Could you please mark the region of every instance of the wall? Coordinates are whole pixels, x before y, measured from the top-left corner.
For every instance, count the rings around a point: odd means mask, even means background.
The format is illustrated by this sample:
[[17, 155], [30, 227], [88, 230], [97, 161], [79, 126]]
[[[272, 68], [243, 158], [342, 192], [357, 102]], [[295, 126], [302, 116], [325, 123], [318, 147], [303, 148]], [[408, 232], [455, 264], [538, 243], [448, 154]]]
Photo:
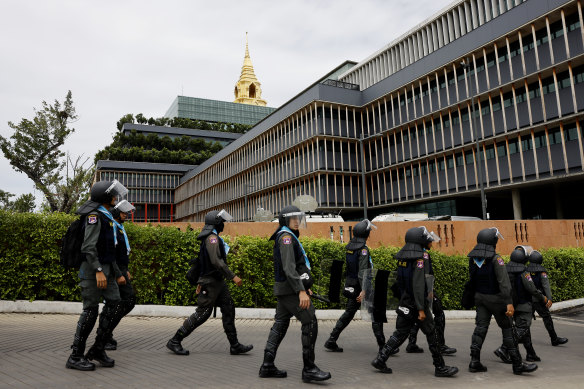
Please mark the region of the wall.
[[[505, 239], [499, 241], [497, 248], [500, 253], [508, 256], [516, 245], [532, 245], [535, 249], [557, 247], [584, 247], [584, 220], [510, 220], [494, 221], [442, 221], [394, 222], [376, 222], [378, 229], [371, 233], [368, 245], [373, 248], [381, 246], [402, 246], [404, 242], [403, 237], [409, 228], [423, 225], [437, 234], [443, 239], [433, 247], [446, 254], [466, 254], [475, 246], [477, 233], [484, 228], [497, 227]], [[277, 227], [276, 223], [250, 223], [226, 223], [223, 234], [233, 236], [244, 235], [257, 236], [269, 238]], [[354, 222], [336, 223], [326, 223], [308, 223], [307, 229], [301, 231], [301, 236], [307, 236], [323, 238], [330, 238], [330, 227], [333, 227], [335, 240], [340, 241], [340, 226], [344, 231], [344, 243], [349, 240], [349, 227], [354, 226]], [[184, 231], [189, 226], [194, 229], [201, 229], [204, 223], [159, 223], [164, 226], [174, 226]]]

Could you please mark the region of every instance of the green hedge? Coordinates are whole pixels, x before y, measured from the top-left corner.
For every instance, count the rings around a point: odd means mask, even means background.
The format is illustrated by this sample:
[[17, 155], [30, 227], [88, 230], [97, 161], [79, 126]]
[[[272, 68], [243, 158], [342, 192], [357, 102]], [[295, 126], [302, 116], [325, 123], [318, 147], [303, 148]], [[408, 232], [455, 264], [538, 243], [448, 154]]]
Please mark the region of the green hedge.
[[[54, 300], [80, 301], [80, 292], [77, 282], [76, 271], [63, 269], [59, 264], [59, 242], [74, 216], [62, 214], [45, 214], [15, 213], [0, 211], [0, 299]], [[139, 304], [192, 305], [197, 301], [194, 291], [185, 278], [189, 260], [198, 253], [197, 231], [182, 232], [176, 228], [168, 227], [139, 226], [128, 223], [126, 226], [132, 247], [130, 267]], [[229, 267], [244, 280], [244, 287], [238, 288], [232, 283], [228, 283], [237, 307], [274, 307], [272, 250], [273, 243], [264, 238], [241, 236], [237, 237], [224, 237], [231, 247], [228, 257]], [[544, 262], [549, 271], [555, 301], [584, 297], [584, 249], [574, 248], [555, 248], [542, 251]], [[436, 251], [431, 251], [436, 279], [436, 289], [447, 309], [460, 309], [460, 301], [463, 285], [468, 277], [468, 259], [462, 255], [449, 256]], [[325, 285], [329, 275], [321, 269], [324, 259], [344, 259], [345, 252], [342, 244], [323, 239], [302, 238], [303, 245], [313, 264], [313, 274], [319, 285]], [[379, 269], [395, 270], [396, 264], [393, 256], [399, 249], [394, 247], [382, 247], [371, 250], [374, 265]], [[326, 294], [324, 288], [314, 287], [316, 291]], [[322, 303], [316, 303], [317, 307], [326, 308]], [[329, 307], [339, 308], [338, 304]]]

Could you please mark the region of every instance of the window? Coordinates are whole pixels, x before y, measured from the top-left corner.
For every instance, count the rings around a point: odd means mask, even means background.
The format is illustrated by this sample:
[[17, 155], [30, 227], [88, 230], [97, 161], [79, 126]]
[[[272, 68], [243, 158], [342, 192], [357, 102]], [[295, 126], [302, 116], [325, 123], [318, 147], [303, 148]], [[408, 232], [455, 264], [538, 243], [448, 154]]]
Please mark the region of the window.
[[548, 133], [549, 144], [552, 145], [557, 144], [561, 144], [561, 133], [558, 127], [557, 129], [549, 130]]
[[485, 148], [486, 159], [488, 160], [496, 158], [495, 157], [495, 150], [493, 145], [490, 145]]
[[507, 155], [506, 152], [506, 146], [503, 144], [497, 146], [497, 155], [499, 158]]
[[578, 135], [577, 128], [575, 123], [573, 123], [564, 128], [564, 132], [565, 140], [566, 142], [578, 139]]
[[522, 150], [525, 151], [523, 152], [531, 150], [533, 147], [532, 141], [530, 137], [528, 138], [521, 139], [523, 140], [521, 142], [522, 146]]
[[518, 145], [518, 140], [513, 140], [508, 142], [509, 154], [510, 155], [512, 155], [519, 152]]
[[547, 145], [546, 136], [544, 131], [543, 131], [535, 134], [534, 135], [535, 148], [537, 149], [538, 148], [544, 147]]

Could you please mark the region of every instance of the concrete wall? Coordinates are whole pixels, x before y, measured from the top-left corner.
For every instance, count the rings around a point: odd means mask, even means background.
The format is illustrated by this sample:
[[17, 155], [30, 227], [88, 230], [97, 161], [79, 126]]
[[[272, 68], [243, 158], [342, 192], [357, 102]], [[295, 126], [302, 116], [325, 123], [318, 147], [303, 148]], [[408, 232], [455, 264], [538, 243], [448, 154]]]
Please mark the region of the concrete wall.
[[[483, 228], [498, 227], [505, 240], [500, 240], [497, 246], [498, 252], [508, 256], [516, 245], [531, 245], [536, 249], [554, 247], [584, 247], [584, 220], [508, 220], [496, 221], [453, 221], [399, 222], [382, 222], [376, 223], [378, 229], [371, 234], [368, 245], [373, 248], [381, 246], [403, 246], [405, 233], [409, 228], [423, 225], [438, 234], [442, 239], [434, 248], [447, 254], [466, 254], [475, 246], [477, 233]], [[269, 238], [277, 227], [276, 223], [263, 223], [249, 222], [247, 223], [226, 223], [223, 234], [232, 236], [247, 235]], [[344, 243], [349, 240], [349, 227], [354, 226], [354, 222], [337, 223], [309, 223], [306, 230], [301, 230], [301, 236], [309, 236], [330, 239], [330, 226], [334, 231], [333, 235], [335, 241], [340, 241], [340, 226], [344, 231]], [[201, 229], [204, 223], [159, 223], [164, 226], [174, 226], [184, 231], [189, 226], [194, 229]]]

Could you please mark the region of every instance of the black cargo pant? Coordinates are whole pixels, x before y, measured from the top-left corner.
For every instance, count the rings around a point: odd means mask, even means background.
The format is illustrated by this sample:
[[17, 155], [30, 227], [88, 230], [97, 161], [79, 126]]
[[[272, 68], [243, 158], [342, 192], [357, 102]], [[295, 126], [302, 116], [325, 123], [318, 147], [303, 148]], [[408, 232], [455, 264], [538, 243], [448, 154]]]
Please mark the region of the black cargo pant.
[[311, 301], [309, 309], [301, 309], [299, 306], [299, 298], [297, 294], [291, 294], [289, 295], [277, 296], [277, 304], [275, 317], [275, 321], [270, 331], [264, 352], [264, 362], [273, 363], [275, 359], [278, 348], [286, 333], [292, 316], [301, 322], [301, 331], [302, 353], [303, 363], [305, 368], [311, 368], [315, 366], [315, 347], [318, 331], [318, 323], [315, 314], [315, 309]]

